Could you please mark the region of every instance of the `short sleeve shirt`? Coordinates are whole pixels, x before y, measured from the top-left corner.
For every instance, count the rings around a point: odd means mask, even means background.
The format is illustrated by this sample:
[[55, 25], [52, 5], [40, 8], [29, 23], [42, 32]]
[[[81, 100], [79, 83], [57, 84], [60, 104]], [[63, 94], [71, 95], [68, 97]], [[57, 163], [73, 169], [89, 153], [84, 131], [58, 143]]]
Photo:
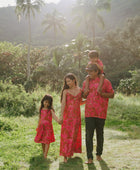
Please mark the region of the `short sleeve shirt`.
[[[98, 77], [95, 79], [90, 79], [89, 82], [89, 95], [87, 97], [85, 108], [85, 117], [95, 117], [97, 118], [106, 119], [107, 114], [108, 102], [109, 98], [105, 98], [100, 96], [97, 92], [98, 84], [99, 86], [100, 79]], [[112, 86], [109, 80], [105, 79], [104, 78], [104, 82], [102, 88], [102, 92], [110, 93], [114, 93]], [[85, 82], [84, 80], [83, 87], [83, 91], [85, 87]]]

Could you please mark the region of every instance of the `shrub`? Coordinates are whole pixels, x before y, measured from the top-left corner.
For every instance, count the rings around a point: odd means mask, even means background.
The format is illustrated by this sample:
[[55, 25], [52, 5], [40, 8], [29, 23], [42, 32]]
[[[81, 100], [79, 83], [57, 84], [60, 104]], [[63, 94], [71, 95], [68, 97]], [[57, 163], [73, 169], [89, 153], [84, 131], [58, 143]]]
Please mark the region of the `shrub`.
[[136, 69], [133, 71], [128, 71], [130, 72], [132, 77], [128, 79], [121, 79], [119, 85], [117, 89], [118, 91], [128, 95], [133, 94], [139, 93], [140, 91], [140, 70]]
[[11, 116], [17, 116], [21, 115], [28, 116], [34, 115], [36, 112], [36, 106], [35, 99], [28, 93], [26, 93], [26, 92], [22, 85], [14, 85], [10, 82], [2, 82], [1, 80], [0, 85], [0, 112], [6, 115]]
[[12, 129], [11, 125], [8, 123], [4, 121], [0, 120], [0, 131], [4, 130], [5, 131], [11, 131]]
[[133, 94], [137, 93], [136, 92], [136, 83], [131, 79], [133, 78], [131, 78], [127, 79], [123, 80], [125, 79], [121, 79], [119, 85], [117, 89], [118, 91], [128, 95]]

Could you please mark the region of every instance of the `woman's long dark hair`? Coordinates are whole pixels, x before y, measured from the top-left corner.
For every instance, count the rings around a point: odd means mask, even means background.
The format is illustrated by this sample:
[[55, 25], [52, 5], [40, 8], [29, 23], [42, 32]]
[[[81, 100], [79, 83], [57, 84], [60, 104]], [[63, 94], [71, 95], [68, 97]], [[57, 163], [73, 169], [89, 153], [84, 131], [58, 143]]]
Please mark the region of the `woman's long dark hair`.
[[75, 80], [75, 84], [77, 87], [78, 84], [76, 76], [72, 73], [67, 73], [69, 74], [66, 74], [65, 78], [64, 76], [64, 80], [63, 87], [61, 93], [61, 103], [62, 101], [63, 96], [63, 92], [65, 89], [69, 89], [69, 87], [66, 82], [66, 78], [68, 78], [72, 80]]
[[40, 107], [39, 112], [41, 115], [41, 111], [44, 106], [44, 104], [43, 104], [46, 99], [48, 101], [50, 105], [48, 107], [49, 111], [51, 109], [55, 110], [53, 108], [53, 100], [52, 96], [48, 95], [46, 95], [42, 98]]

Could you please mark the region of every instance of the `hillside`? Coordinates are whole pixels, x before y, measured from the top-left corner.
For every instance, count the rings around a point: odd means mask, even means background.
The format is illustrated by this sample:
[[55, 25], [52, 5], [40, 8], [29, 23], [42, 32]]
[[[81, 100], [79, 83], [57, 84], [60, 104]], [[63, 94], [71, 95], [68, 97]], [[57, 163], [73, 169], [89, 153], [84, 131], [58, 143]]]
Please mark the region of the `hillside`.
[[[32, 45], [49, 45], [53, 44], [53, 40], [54, 36], [52, 31], [48, 31], [47, 33], [43, 34], [44, 29], [41, 23], [43, 22], [44, 16], [46, 13], [51, 11], [55, 8], [59, 11], [65, 16], [67, 21], [66, 24], [66, 31], [64, 35], [60, 32], [58, 32], [57, 39], [57, 44], [62, 44], [69, 41], [74, 38], [77, 34], [78, 32], [82, 32], [83, 33], [87, 31], [85, 29], [84, 31], [84, 26], [77, 27], [73, 20], [74, 15], [73, 17], [71, 10], [75, 0], [71, 1], [71, 0], [64, 1], [66, 0], [61, 0], [57, 5], [52, 3], [48, 4], [42, 8], [40, 13], [36, 13], [36, 14], [35, 18], [32, 18]], [[98, 30], [97, 35], [99, 36], [103, 35], [106, 31], [114, 29], [118, 27], [122, 27], [124, 23], [128, 17], [133, 17], [140, 14], [139, 8], [140, 4], [140, 0], [116, 0], [118, 1], [112, 0], [111, 3], [111, 11], [105, 12], [106, 11], [101, 11], [101, 15], [103, 16], [105, 23], [105, 28], [104, 30], [100, 28]], [[22, 43], [26, 43], [28, 34], [27, 29], [27, 20], [24, 18], [22, 18], [20, 23], [19, 23], [15, 14], [15, 7], [6, 7], [4, 8], [0, 8], [0, 41], [8, 41]]]

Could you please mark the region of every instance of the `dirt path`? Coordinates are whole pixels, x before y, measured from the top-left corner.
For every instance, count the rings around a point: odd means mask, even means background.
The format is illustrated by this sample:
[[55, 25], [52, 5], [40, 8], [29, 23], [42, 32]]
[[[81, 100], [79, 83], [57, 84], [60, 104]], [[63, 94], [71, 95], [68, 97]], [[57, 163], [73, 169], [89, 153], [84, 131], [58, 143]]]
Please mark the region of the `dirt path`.
[[[50, 164], [50, 169], [53, 170], [57, 170], [55, 169], [62, 170], [111, 170], [128, 170], [126, 169], [135, 170], [140, 170], [140, 140], [133, 140], [128, 137], [126, 133], [114, 130], [108, 129], [106, 127], [105, 132], [104, 151], [102, 156], [103, 160], [104, 161], [99, 162], [94, 158], [94, 164], [89, 166], [84, 163], [86, 160], [85, 138], [85, 133], [84, 129], [82, 130], [83, 134], [82, 139], [83, 137], [83, 147], [82, 145], [83, 153], [81, 154], [75, 154], [72, 159], [69, 159], [68, 163], [63, 165], [62, 161], [63, 161], [62, 157], [61, 157], [54, 162]], [[94, 156], [95, 154], [95, 149], [96, 147], [94, 143], [94, 145]]]

